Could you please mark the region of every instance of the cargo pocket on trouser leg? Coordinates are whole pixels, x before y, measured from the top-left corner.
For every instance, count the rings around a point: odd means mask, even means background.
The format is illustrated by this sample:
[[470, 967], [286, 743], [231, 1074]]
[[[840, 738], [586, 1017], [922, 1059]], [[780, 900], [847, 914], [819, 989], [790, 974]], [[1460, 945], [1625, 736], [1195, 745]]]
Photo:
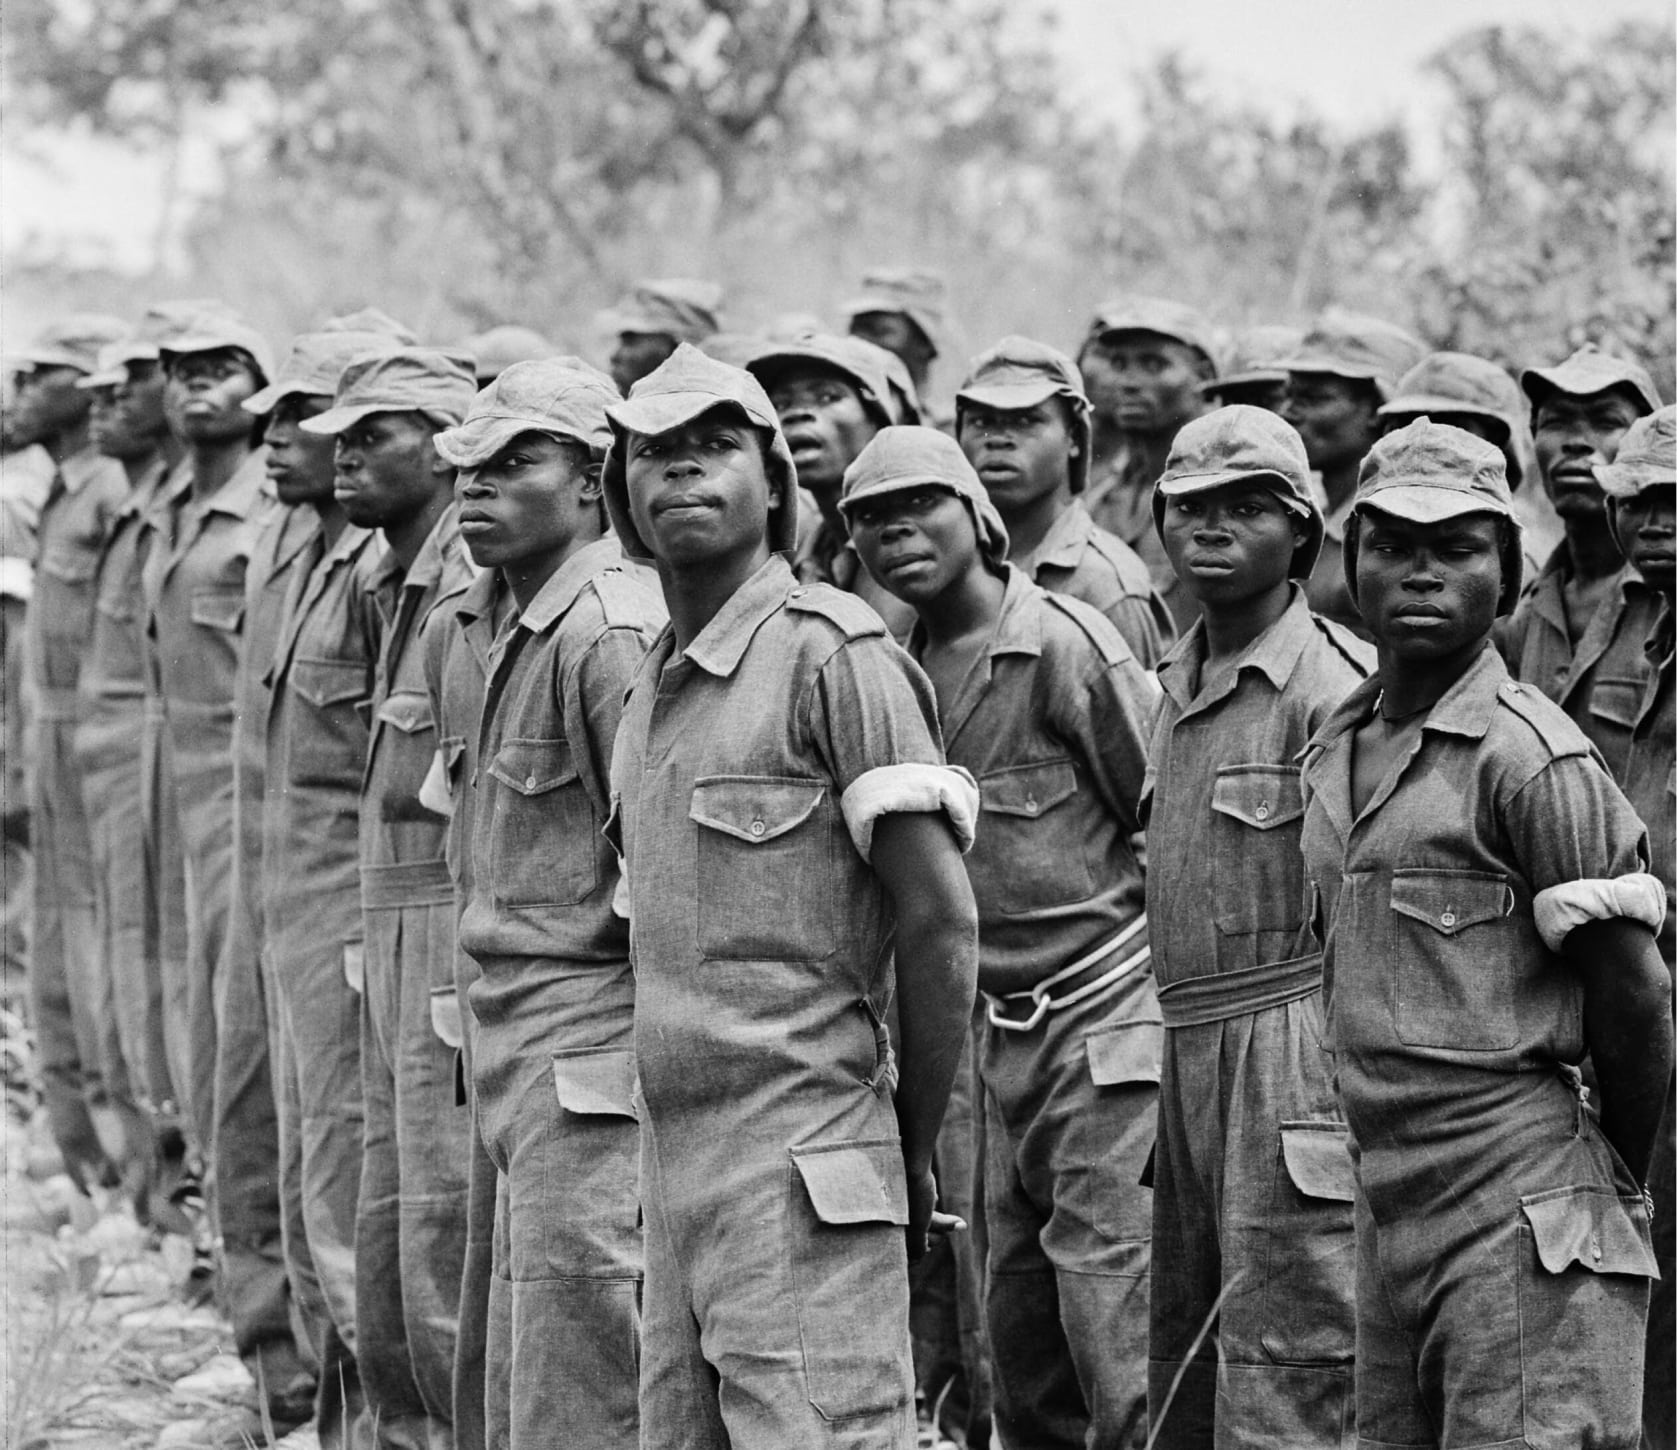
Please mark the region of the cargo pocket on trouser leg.
[[1333, 1122], [1305, 1121], [1280, 1124], [1268, 1214], [1263, 1316], [1260, 1343], [1275, 1363], [1291, 1365], [1331, 1365], [1349, 1363], [1354, 1353], [1356, 1260], [1353, 1212], [1354, 1178], [1345, 1125]]
[[1591, 1444], [1634, 1445], [1638, 1441], [1642, 1394], [1642, 1341], [1650, 1285], [1657, 1272], [1645, 1207], [1639, 1195], [1620, 1196], [1610, 1187], [1563, 1187], [1522, 1198], [1517, 1238], [1520, 1351], [1525, 1442], [1536, 1450]]
[[792, 1148], [788, 1203], [790, 1254], [808, 1398], [820, 1417], [829, 1421], [896, 1412], [913, 1392], [908, 1340], [908, 1289], [903, 1230], [909, 1218], [900, 1144], [893, 1140], [854, 1140]]

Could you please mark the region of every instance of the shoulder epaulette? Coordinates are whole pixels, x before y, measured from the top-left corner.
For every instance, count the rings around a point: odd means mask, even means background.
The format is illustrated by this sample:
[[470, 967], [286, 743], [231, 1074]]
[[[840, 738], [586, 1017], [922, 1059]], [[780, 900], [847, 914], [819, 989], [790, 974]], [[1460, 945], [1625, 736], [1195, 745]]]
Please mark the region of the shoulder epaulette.
[[1557, 705], [1532, 686], [1523, 682], [1508, 680], [1498, 687], [1498, 702], [1521, 718], [1533, 731], [1553, 758], [1590, 753], [1593, 748], [1588, 738], [1572, 719]]
[[604, 623], [607, 628], [624, 627], [646, 629], [654, 632], [662, 621], [657, 612], [649, 608], [651, 591], [626, 570], [612, 567], [590, 577], [588, 583], [598, 599]]
[[1374, 672], [1375, 658], [1373, 646], [1349, 629], [1335, 621], [1311, 612], [1310, 618], [1317, 631], [1338, 654], [1362, 677], [1366, 678]]
[[1152, 592], [1151, 573], [1146, 563], [1133, 548], [1116, 535], [1096, 525], [1089, 538], [1088, 547], [1108, 562], [1126, 597], [1147, 598]]
[[1050, 591], [1043, 591], [1043, 596], [1050, 607], [1072, 620], [1100, 653], [1104, 663], [1109, 666], [1135, 660], [1135, 656], [1118, 630], [1106, 617], [1089, 605], [1069, 596]]
[[856, 596], [824, 584], [809, 584], [795, 586], [786, 596], [786, 608], [791, 611], [821, 616], [833, 625], [848, 639], [886, 635], [886, 627], [878, 615], [867, 603]]

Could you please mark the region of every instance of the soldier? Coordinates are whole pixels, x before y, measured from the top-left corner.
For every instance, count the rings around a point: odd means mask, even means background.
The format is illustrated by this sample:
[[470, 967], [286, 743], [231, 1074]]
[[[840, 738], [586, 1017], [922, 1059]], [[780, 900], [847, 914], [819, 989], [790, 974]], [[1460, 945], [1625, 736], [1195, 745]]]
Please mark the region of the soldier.
[[301, 423], [304, 432], [336, 436], [335, 494], [351, 523], [380, 530], [387, 548], [364, 585], [383, 619], [360, 815], [361, 890], [365, 925], [361, 1029], [364, 1140], [355, 1240], [357, 1358], [379, 1444], [405, 1448], [452, 1436], [455, 1335], [465, 1240], [463, 1217], [470, 1119], [456, 1098], [457, 1019], [433, 1012], [434, 999], [453, 1004], [455, 912], [443, 849], [446, 821], [418, 799], [437, 749], [419, 637], [432, 606], [465, 590], [471, 579], [452, 499], [454, 472], [432, 443], [437, 433], [460, 422], [475, 392], [470, 359], [434, 349], [407, 347], [359, 360], [347, 370], [333, 408]]
[[1425, 354], [1425, 345], [1405, 330], [1381, 320], [1331, 307], [1315, 320], [1297, 351], [1280, 361], [1290, 377], [1282, 415], [1302, 436], [1312, 471], [1320, 478], [1326, 522], [1325, 546], [1306, 593], [1313, 611], [1361, 634], [1365, 632], [1351, 600], [1340, 562], [1343, 546], [1342, 524], [1352, 505], [1360, 463], [1382, 431], [1378, 408], [1394, 396], [1400, 378]]
[[1054, 348], [1013, 335], [975, 358], [956, 396], [956, 436], [1008, 530], [1010, 561], [1039, 586], [1084, 601], [1111, 621], [1145, 667], [1152, 668], [1176, 635], [1172, 616], [1151, 585], [1147, 564], [1120, 539], [1095, 525], [1081, 499], [1087, 490], [1092, 439], [1091, 406], [1074, 363]]
[[676, 278], [638, 282], [618, 305], [604, 316], [608, 327], [616, 334], [617, 344], [610, 361], [610, 372], [620, 391], [626, 395], [636, 381], [662, 364], [681, 342], [700, 344], [720, 330], [721, 287], [707, 281]]
[[[1658, 943], [1668, 973], [1673, 971], [1677, 950], [1677, 825], [1674, 787], [1673, 598], [1677, 588], [1677, 527], [1674, 523], [1674, 490], [1677, 486], [1677, 408], [1667, 406], [1633, 424], [1624, 434], [1612, 463], [1596, 466], [1596, 475], [1607, 496], [1608, 521], [1628, 562], [1661, 598], [1662, 607], [1645, 646], [1651, 674], [1638, 706], [1627, 761], [1618, 781], [1649, 831], [1652, 870], [1666, 888], [1667, 908]], [[1677, 1436], [1673, 1407], [1673, 1305], [1677, 1274], [1673, 1226], [1677, 1216], [1677, 1195], [1673, 1182], [1674, 1122], [1677, 1118], [1673, 1089], [1669, 1091], [1648, 1177], [1654, 1204], [1653, 1241], [1661, 1278], [1653, 1288], [1647, 1327], [1643, 1411], [1643, 1444], [1653, 1450], [1669, 1450]]]
[[1651, 671], [1643, 649], [1660, 609], [1660, 598], [1622, 557], [1607, 521], [1606, 499], [1594, 470], [1612, 463], [1621, 438], [1631, 423], [1661, 406], [1652, 382], [1641, 367], [1586, 346], [1555, 367], [1526, 369], [1520, 381], [1532, 406], [1532, 423], [1543, 486], [1563, 523], [1564, 535], [1527, 590], [1499, 643], [1511, 672], [1558, 703], [1591, 740], [1616, 776], [1624, 769], [1637, 711]]
[[[1365, 460], [1346, 532], [1346, 577], [1379, 653], [1378, 673], [1353, 691], [1316, 734], [1305, 753], [1303, 851], [1323, 921], [1328, 1036], [1356, 1172], [1356, 1399], [1359, 1442], [1419, 1446], [1524, 1443], [1636, 1445], [1642, 1398], [1640, 1345], [1654, 1261], [1642, 1188], [1671, 1069], [1671, 987], [1654, 942], [1665, 893], [1646, 871], [1647, 834], [1580, 731], [1534, 688], [1511, 681], [1489, 638], [1494, 620], [1519, 594], [1520, 550], [1501, 450], [1460, 430], [1421, 419], [1377, 442]], [[1586, 1110], [1579, 1065], [1589, 1050], [1601, 1084], [1601, 1118]]]
[[609, 812], [610, 753], [627, 688], [666, 617], [655, 591], [623, 569], [618, 543], [606, 533], [598, 475], [610, 437], [605, 410], [618, 396], [606, 377], [567, 358], [515, 365], [479, 396], [462, 426], [437, 436], [438, 451], [457, 467], [462, 533], [475, 563], [499, 570], [519, 609], [492, 646], [477, 756], [465, 766], [473, 780], [470, 889], [462, 905], [460, 940], [483, 969], [470, 991], [476, 1100], [485, 1142], [502, 1178], [495, 1291], [507, 1301], [493, 1317], [487, 1360], [507, 1367], [512, 1392], [509, 1445], [636, 1445], [638, 1304], [642, 1261], [637, 1188], [638, 1128], [631, 1103], [633, 986], [626, 922], [611, 910], [618, 882], [616, 861], [599, 830]]
[[1201, 618], [1158, 668], [1164, 699], [1153, 723], [1149, 770], [1147, 907], [1165, 1036], [1153, 1202], [1149, 1405], [1157, 1446], [1338, 1447], [1353, 1423], [1350, 1366], [1353, 1348], [1352, 1170], [1321, 1036], [1321, 956], [1312, 935], [1299, 841], [1302, 807], [1297, 756], [1317, 726], [1372, 666], [1372, 650], [1349, 632], [1310, 614], [1302, 589], [1321, 548], [1324, 520], [1313, 497], [1303, 443], [1274, 412], [1233, 404], [1188, 424], [1179, 433], [1155, 500], [1157, 527], [1175, 569], [1200, 606]]
[[[896, 356], [906, 368], [916, 399], [928, 400], [931, 366], [944, 348], [947, 328], [947, 283], [943, 276], [933, 270], [909, 267], [877, 267], [863, 274], [861, 294], [843, 304], [846, 332]], [[939, 427], [948, 420], [927, 418]], [[900, 422], [918, 421], [899, 417]]]
[[640, 1181], [646, 1236], [640, 1407], [642, 1445], [781, 1449], [840, 1433], [853, 1445], [906, 1450], [915, 1443], [906, 1261], [923, 1255], [929, 1230], [952, 1225], [934, 1213], [933, 1148], [972, 1005], [975, 921], [957, 842], [970, 841], [975, 806], [970, 779], [943, 764], [930, 688], [864, 604], [826, 586], [797, 584], [786, 562], [796, 541], [795, 469], [768, 399], [751, 376], [683, 347], [609, 412], [614, 437], [604, 474], [606, 504], [626, 555], [655, 560], [672, 621], [644, 661], [614, 745], [609, 835], [624, 859], [635, 952], [634, 1038], [642, 1137]]
[[1277, 365], [1277, 360], [1296, 352], [1303, 338], [1303, 329], [1280, 324], [1260, 324], [1239, 330], [1219, 355], [1217, 376], [1200, 384], [1200, 392], [1214, 408], [1239, 403], [1279, 413], [1284, 408], [1288, 382], [1287, 370]]
[[101, 984], [92, 844], [72, 742], [79, 713], [78, 677], [94, 618], [94, 579], [97, 557], [129, 486], [121, 464], [98, 453], [89, 436], [90, 394], [75, 384], [96, 369], [99, 349], [128, 331], [116, 318], [79, 314], [49, 325], [12, 362], [16, 383], [8, 439], [14, 449], [39, 444], [53, 460], [54, 473], [38, 517], [38, 551], [25, 627], [24, 658], [31, 698], [29, 833], [35, 858], [29, 987], [44, 1105], [67, 1171], [79, 1188], [114, 1185], [130, 1152], [149, 1153], [149, 1145], [125, 1145], [104, 1080], [101, 1016], [109, 999]]
[[1092, 405], [1092, 452], [1085, 504], [1096, 523], [1128, 544], [1150, 568], [1154, 588], [1165, 601], [1180, 634], [1196, 617], [1192, 601], [1176, 579], [1158, 541], [1151, 519], [1152, 491], [1179, 427], [1207, 410], [1200, 387], [1216, 378], [1216, 337], [1208, 322], [1193, 309], [1165, 299], [1131, 296], [1106, 303], [1093, 318], [1076, 359]]

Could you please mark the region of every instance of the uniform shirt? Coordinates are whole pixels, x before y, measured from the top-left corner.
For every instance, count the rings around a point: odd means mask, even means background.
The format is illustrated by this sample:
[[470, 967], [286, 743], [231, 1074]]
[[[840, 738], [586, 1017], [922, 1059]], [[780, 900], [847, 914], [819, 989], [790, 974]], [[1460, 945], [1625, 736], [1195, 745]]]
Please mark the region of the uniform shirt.
[[1034, 551], [1011, 560], [1031, 580], [1046, 590], [1081, 600], [1107, 618], [1117, 629], [1145, 669], [1155, 666], [1176, 635], [1175, 623], [1162, 597], [1154, 590], [1148, 566], [1133, 549], [1116, 535], [1097, 527], [1081, 500], [1075, 499], [1060, 513]]
[[[980, 821], [967, 865], [979, 914], [981, 980], [1002, 971], [1023, 984], [1049, 976], [1112, 937], [1143, 911], [1145, 882], [1130, 840], [1140, 829], [1138, 804], [1146, 770], [1146, 724], [1157, 692], [1114, 626], [1083, 603], [1044, 591], [1009, 564], [1002, 608], [989, 643], [951, 702], [943, 723], [948, 761], [971, 772], [979, 786]], [[924, 651], [924, 632], [918, 625], [910, 638], [909, 651], [918, 659]]]
[[[798, 585], [785, 561], [775, 555], [738, 589], [682, 653], [666, 628], [645, 658], [623, 716], [612, 759], [613, 820], [608, 828], [626, 863], [636, 978], [635, 1043], [642, 1098], [669, 1151], [700, 1153], [703, 1127], [718, 1115], [751, 1123], [755, 1141], [795, 1142], [862, 1131], [896, 1142], [889, 1098], [866, 1090], [889, 1072], [889, 1049], [882, 1025], [892, 990], [892, 915], [886, 895], [848, 828], [847, 810], [877, 790], [893, 796], [946, 778], [931, 685], [863, 603], [830, 588]], [[937, 809], [937, 796], [912, 808]]]
[[206, 498], [193, 495], [191, 469], [184, 470], [172, 493], [160, 506], [169, 530], [149, 550], [141, 571], [148, 623], [177, 777], [208, 786], [210, 778], [231, 770], [234, 700], [243, 626], [245, 571], [258, 535], [275, 501], [265, 491], [264, 450], [249, 454], [227, 482]]
[[363, 938], [359, 882], [360, 791], [365, 768], [374, 670], [382, 634], [382, 616], [365, 588], [384, 551], [381, 537], [348, 523], [330, 548], [317, 533], [295, 563], [270, 678], [263, 815], [262, 890], [266, 940], [280, 973], [289, 961]]
[[384, 614], [384, 629], [375, 674], [360, 837], [362, 867], [426, 861], [443, 862], [447, 819], [420, 803], [420, 793], [437, 752], [437, 735], [425, 678], [421, 631], [434, 606], [462, 594], [476, 576], [460, 541], [457, 508], [451, 503], [442, 513], [406, 572], [388, 551], [365, 584], [370, 602]]
[[1232, 661], [1205, 677], [1205, 625], [1197, 623], [1157, 669], [1163, 695], [1153, 721], [1143, 810], [1148, 842], [1147, 908], [1154, 972], [1162, 989], [1191, 978], [1236, 972], [1286, 960], [1320, 956], [1310, 924], [1300, 837], [1304, 809], [1298, 759], [1306, 743], [1335, 707], [1374, 668], [1373, 648], [1310, 611], [1301, 587], [1294, 585], [1287, 611]]
[[[171, 491], [169, 472], [161, 458], [153, 463], [116, 509], [97, 566], [92, 628], [78, 680], [84, 718], [102, 714], [113, 719], [141, 715], [146, 694], [146, 624], [141, 582], [146, 545], [152, 537], [146, 526], [146, 517]], [[137, 733], [133, 748], [139, 749]]]
[[1619, 777], [1621, 786], [1649, 833], [1651, 872], [1663, 882], [1667, 896], [1667, 912], [1659, 936], [1660, 949], [1669, 970], [1674, 965], [1674, 936], [1677, 932], [1677, 763], [1673, 763], [1677, 742], [1677, 713], [1674, 709], [1673, 611], [1667, 600], [1645, 647], [1650, 674], [1638, 709], [1624, 771]]
[[462, 907], [471, 888], [470, 842], [477, 797], [472, 778], [479, 752], [478, 739], [498, 616], [511, 605], [499, 570], [487, 570], [461, 593], [433, 608], [422, 631], [421, 650], [438, 742], [433, 771], [422, 790], [422, 799], [431, 809], [448, 812], [449, 822], [445, 840], [445, 860], [456, 889], [457, 904]]
[[1530, 686], [1514, 682], [1488, 642], [1471, 667], [1431, 709], [1411, 754], [1380, 784], [1359, 818], [1350, 809], [1353, 732], [1372, 717], [1380, 689], [1376, 678], [1358, 686], [1307, 747], [1303, 777], [1306, 801], [1302, 846], [1309, 875], [1321, 897], [1329, 1039], [1346, 1117], [1362, 1149], [1425, 1141], [1445, 1114], [1468, 1114], [1475, 1094], [1507, 1097], [1513, 1078], [1579, 1062], [1586, 1047], [1578, 967], [1546, 948], [1533, 922], [1537, 894], [1565, 883], [1623, 876], [1646, 869], [1646, 833], [1585, 737], [1559, 709]]
[[1609, 587], [1574, 648], [1570, 638], [1565, 591], [1572, 574], [1569, 554], [1558, 548], [1521, 599], [1500, 644], [1511, 673], [1557, 702], [1598, 748], [1612, 773], [1620, 777], [1628, 756], [1632, 732], [1651, 671], [1643, 650], [1659, 611], [1659, 598], [1627, 564]]
[[487, 692], [481, 705], [480, 748], [473, 767], [472, 886], [461, 917], [460, 942], [485, 967], [485, 979], [473, 999], [530, 958], [560, 959], [572, 962], [624, 962], [628, 955], [628, 923], [611, 909], [618, 883], [618, 861], [601, 831], [610, 813], [610, 761], [627, 691], [649, 646], [667, 621], [660, 598], [621, 568], [622, 552], [615, 537], [588, 544], [564, 562], [520, 615], [508, 620], [493, 646]]
[[71, 719], [77, 711], [76, 693], [81, 665], [93, 630], [97, 566], [106, 538], [129, 491], [128, 478], [119, 464], [88, 447], [64, 460], [54, 477], [39, 516], [38, 548], [31, 603], [26, 616], [26, 663], [36, 694], [35, 707], [43, 719]]

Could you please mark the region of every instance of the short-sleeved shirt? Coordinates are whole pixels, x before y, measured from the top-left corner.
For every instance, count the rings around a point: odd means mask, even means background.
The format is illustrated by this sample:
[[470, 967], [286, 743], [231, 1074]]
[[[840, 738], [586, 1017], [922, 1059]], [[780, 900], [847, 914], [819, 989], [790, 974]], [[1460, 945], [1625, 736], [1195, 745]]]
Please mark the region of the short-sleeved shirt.
[[931, 684], [866, 605], [829, 587], [800, 585], [778, 555], [742, 584], [685, 650], [678, 653], [672, 630], [662, 632], [643, 663], [620, 725], [612, 762], [613, 832], [626, 862], [636, 977], [635, 1042], [642, 1097], [662, 1143], [705, 1151], [699, 1130], [721, 1114], [750, 1123], [757, 1142], [801, 1142], [825, 1129], [831, 1136], [896, 1136], [889, 1099], [867, 1090], [880, 1071], [878, 1028], [890, 999], [893, 916], [885, 891], [845, 829], [844, 794], [872, 772], [908, 764], [944, 769]]
[[1660, 599], [1628, 565], [1615, 577], [1573, 648], [1565, 593], [1572, 576], [1569, 552], [1558, 548], [1521, 599], [1500, 644], [1511, 673], [1560, 705], [1598, 749], [1615, 777], [1622, 773], [1630, 748], [1631, 737], [1651, 671], [1643, 649], [1659, 613]]
[[64, 459], [50, 485], [38, 518], [38, 546], [31, 604], [26, 617], [26, 659], [41, 718], [73, 718], [78, 708], [75, 696], [82, 662], [93, 630], [96, 577], [99, 557], [121, 506], [130, 492], [127, 477], [119, 463], [88, 448]]
[[476, 576], [460, 540], [457, 507], [451, 503], [442, 513], [404, 573], [390, 552], [374, 569], [365, 586], [370, 601], [386, 614], [375, 672], [361, 823], [361, 859], [364, 867], [443, 860], [447, 820], [420, 801], [420, 794], [437, 752], [437, 736], [419, 640], [427, 617], [436, 605], [462, 594]]
[[1148, 845], [1147, 906], [1154, 971], [1162, 990], [1190, 979], [1319, 955], [1309, 916], [1309, 893], [1299, 846], [1304, 807], [1298, 757], [1333, 708], [1373, 670], [1374, 650], [1346, 630], [1311, 613], [1301, 588], [1295, 584], [1287, 610], [1240, 654], [1207, 677], [1205, 625], [1198, 621], [1157, 669], [1163, 695], [1152, 723], [1144, 814]]
[[618, 861], [602, 830], [610, 812], [610, 758], [628, 689], [649, 646], [667, 622], [660, 598], [623, 568], [619, 542], [610, 537], [589, 544], [567, 559], [520, 614], [506, 622], [494, 644], [473, 775], [472, 886], [461, 917], [461, 942], [483, 966], [488, 988], [537, 958], [577, 963], [627, 961], [628, 923], [611, 909], [618, 884]]
[[1153, 668], [1176, 637], [1176, 625], [1164, 600], [1154, 588], [1149, 567], [1135, 550], [1117, 536], [1097, 526], [1080, 499], [1075, 499], [1057, 516], [1046, 535], [1028, 555], [1013, 557], [1012, 562], [1030, 579], [1044, 589], [1078, 599], [1106, 617], [1115, 626], [1144, 668]]
[[[1040, 588], [1010, 564], [1001, 610], [989, 643], [949, 704], [943, 723], [947, 760], [970, 771], [979, 785], [980, 818], [967, 865], [980, 918], [980, 983], [1007, 981], [1006, 991], [1021, 990], [1076, 961], [1114, 936], [1144, 911], [1144, 881], [1131, 841], [1140, 830], [1138, 807], [1146, 770], [1146, 724], [1157, 690], [1116, 629], [1090, 606]], [[919, 658], [925, 646], [920, 626], [910, 635], [909, 652]]]
[[1646, 832], [1588, 741], [1560, 709], [1530, 686], [1512, 681], [1495, 649], [1488, 645], [1427, 715], [1412, 753], [1379, 786], [1359, 817], [1350, 807], [1354, 732], [1372, 717], [1380, 687], [1374, 678], [1355, 689], [1318, 732], [1305, 753], [1303, 853], [1322, 911], [1328, 1030], [1347, 1120], [1363, 1149], [1417, 1142], [1434, 1130], [1438, 1113], [1465, 1111], [1469, 1100], [1517, 1073], [1546, 1073], [1581, 1060], [1585, 1047], [1580, 970], [1544, 945], [1534, 923], [1533, 901], [1540, 891], [1577, 880], [1614, 878], [1646, 869]]
[[365, 587], [384, 550], [381, 536], [347, 523], [329, 549], [318, 534], [295, 565], [270, 681], [263, 825], [262, 886], [267, 939], [281, 973], [290, 957], [362, 939], [358, 830], [374, 675], [382, 633], [382, 617]]
[[1674, 704], [1673, 610], [1667, 600], [1645, 647], [1650, 673], [1632, 732], [1632, 738], [1620, 784], [1648, 831], [1652, 871], [1661, 881], [1667, 893], [1667, 912], [1659, 934], [1660, 948], [1668, 969], [1674, 965], [1674, 946], [1677, 942], [1677, 758], [1677, 713]]

